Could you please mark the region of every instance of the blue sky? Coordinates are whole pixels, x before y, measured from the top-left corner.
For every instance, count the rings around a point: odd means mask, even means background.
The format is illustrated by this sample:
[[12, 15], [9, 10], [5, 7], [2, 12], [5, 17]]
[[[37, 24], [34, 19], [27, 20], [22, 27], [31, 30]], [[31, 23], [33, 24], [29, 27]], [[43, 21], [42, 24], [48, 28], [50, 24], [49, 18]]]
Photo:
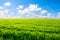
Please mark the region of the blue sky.
[[27, 18], [31, 17], [36, 18], [40, 17], [45, 18], [43, 17], [52, 18], [56, 18], [54, 17], [59, 18], [60, 18], [60, 0], [0, 0], [0, 17], [4, 17], [2, 18], [7, 17], [19, 17], [17, 18], [22, 17], [26, 18], [27, 16]]

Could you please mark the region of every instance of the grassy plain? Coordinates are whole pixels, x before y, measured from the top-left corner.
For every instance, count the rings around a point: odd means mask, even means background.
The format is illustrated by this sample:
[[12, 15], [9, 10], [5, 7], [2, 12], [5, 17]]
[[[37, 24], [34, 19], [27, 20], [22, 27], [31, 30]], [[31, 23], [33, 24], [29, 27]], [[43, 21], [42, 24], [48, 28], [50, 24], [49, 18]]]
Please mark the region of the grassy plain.
[[60, 40], [60, 20], [58, 19], [0, 19], [0, 40]]

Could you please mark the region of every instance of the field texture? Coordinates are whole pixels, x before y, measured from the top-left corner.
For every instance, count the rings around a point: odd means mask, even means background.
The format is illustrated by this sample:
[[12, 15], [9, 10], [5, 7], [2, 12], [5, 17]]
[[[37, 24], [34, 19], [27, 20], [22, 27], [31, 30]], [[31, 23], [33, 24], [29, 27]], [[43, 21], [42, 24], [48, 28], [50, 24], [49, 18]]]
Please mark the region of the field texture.
[[54, 19], [0, 19], [0, 40], [60, 40], [60, 20]]

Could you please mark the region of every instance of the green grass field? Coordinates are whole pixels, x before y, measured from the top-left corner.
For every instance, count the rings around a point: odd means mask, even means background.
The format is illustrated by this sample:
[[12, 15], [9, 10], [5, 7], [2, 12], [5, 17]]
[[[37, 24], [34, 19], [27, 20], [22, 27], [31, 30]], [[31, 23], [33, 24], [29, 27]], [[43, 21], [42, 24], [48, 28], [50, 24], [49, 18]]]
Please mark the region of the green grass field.
[[0, 19], [0, 40], [60, 40], [60, 20], [56, 19]]

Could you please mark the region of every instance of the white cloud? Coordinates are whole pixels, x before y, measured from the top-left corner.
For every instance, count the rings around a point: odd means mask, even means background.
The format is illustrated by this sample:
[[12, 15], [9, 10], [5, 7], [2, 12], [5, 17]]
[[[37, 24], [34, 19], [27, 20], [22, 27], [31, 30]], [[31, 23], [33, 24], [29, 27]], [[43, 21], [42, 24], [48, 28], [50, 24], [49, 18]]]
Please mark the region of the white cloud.
[[21, 9], [17, 11], [19, 13], [17, 14], [25, 15], [27, 17], [41, 17], [40, 13], [41, 15], [42, 13], [42, 15], [47, 13], [47, 11], [46, 10], [42, 10], [42, 8], [39, 8], [38, 5], [32, 4], [31, 3], [28, 7], [22, 10]]
[[19, 8], [23, 9], [23, 6], [21, 5], [19, 5]]
[[60, 12], [57, 13], [57, 18], [60, 18]]
[[36, 5], [34, 4], [30, 4], [28, 8], [30, 12], [31, 11], [39, 11], [43, 9], [39, 8], [38, 7], [37, 3]]
[[6, 9], [4, 10], [5, 14], [9, 14], [10, 10], [8, 9]]
[[46, 14], [48, 12], [46, 10], [42, 10], [41, 13], [42, 14]]
[[[0, 17], [4, 17], [5, 19], [5, 17], [9, 18], [13, 18], [11, 17], [16, 18], [22, 17], [29, 18], [52, 18], [53, 17], [52, 13], [50, 13], [46, 10], [41, 9], [43, 8], [39, 8], [37, 4], [30, 4], [28, 7], [24, 8], [23, 9], [23, 5], [19, 5], [17, 8], [16, 13], [17, 11], [16, 15], [17, 14], [16, 16], [15, 13], [14, 14], [15, 10], [13, 13], [13, 11], [8, 9], [4, 9], [2, 8], [4, 7], [0, 7], [0, 9], [2, 9], [4, 10], [0, 10]], [[10, 6], [12, 4], [10, 2], [6, 2], [5, 5], [6, 6]], [[59, 12], [57, 17], [59, 17], [60, 19], [60, 12]]]
[[59, 15], [60, 15], [60, 12], [56, 13]]
[[11, 4], [10, 2], [7, 2], [3, 5], [8, 6], [12, 5]]
[[0, 10], [0, 18], [3, 17], [4, 18], [9, 16], [8, 13], [9, 15], [9, 10], [7, 9], [3, 9], [5, 10]]
[[[23, 6], [22, 5], [20, 5], [17, 7], [17, 13], [18, 15], [17, 16], [14, 16], [15, 15], [14, 12], [11, 12], [11, 10], [8, 9], [3, 9], [1, 6], [0, 8], [2, 8], [3, 10], [0, 11], [0, 17], [26, 17], [26, 18], [37, 18], [37, 17], [45, 17], [45, 16], [42, 16], [43, 14], [46, 14], [47, 12], [46, 10], [42, 10], [42, 8], [39, 8], [37, 4], [31, 4], [28, 6], [29, 7], [23, 8]], [[7, 2], [5, 3], [5, 6], [10, 6], [11, 4], [10, 2]], [[11, 15], [8, 15], [10, 13]], [[47, 16], [46, 17], [47, 17]]]
[[24, 14], [24, 11], [23, 10], [19, 10], [18, 13], [19, 14]]
[[52, 14], [51, 13], [47, 13], [47, 17], [52, 17]]
[[[37, 5], [34, 4], [30, 4], [28, 7], [22, 10], [20, 9], [20, 10], [18, 10], [18, 13], [22, 14], [22, 13], [28, 13], [29, 14], [30, 13], [31, 14], [31, 13], [34, 13], [38, 11], [41, 11], [42, 10], [42, 8], [38, 8]], [[19, 12], [19, 11], [21, 11]], [[34, 11], [36, 11], [34, 12]], [[21, 13], [20, 13], [21, 12]]]
[[4, 9], [4, 8], [0, 6], [0, 9]]
[[3, 15], [4, 15], [4, 11], [0, 11], [0, 16]]
[[30, 11], [33, 11], [37, 9], [37, 5], [31, 4], [30, 4], [28, 8]]
[[19, 9], [23, 9], [23, 5], [20, 5], [16, 8], [19, 10]]

